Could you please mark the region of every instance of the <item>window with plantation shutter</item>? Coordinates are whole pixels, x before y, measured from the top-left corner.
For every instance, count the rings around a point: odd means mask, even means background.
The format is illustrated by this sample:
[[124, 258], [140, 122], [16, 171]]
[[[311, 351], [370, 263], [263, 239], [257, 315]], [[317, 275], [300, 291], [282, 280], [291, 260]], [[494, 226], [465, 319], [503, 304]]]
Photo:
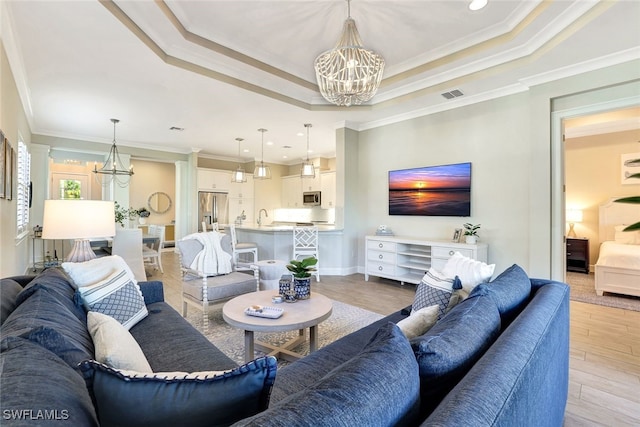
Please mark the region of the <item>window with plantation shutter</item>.
[[16, 176], [16, 183], [17, 229], [17, 235], [19, 236], [28, 232], [29, 218], [30, 178], [30, 153], [28, 152], [26, 144], [19, 140], [18, 145], [18, 152]]

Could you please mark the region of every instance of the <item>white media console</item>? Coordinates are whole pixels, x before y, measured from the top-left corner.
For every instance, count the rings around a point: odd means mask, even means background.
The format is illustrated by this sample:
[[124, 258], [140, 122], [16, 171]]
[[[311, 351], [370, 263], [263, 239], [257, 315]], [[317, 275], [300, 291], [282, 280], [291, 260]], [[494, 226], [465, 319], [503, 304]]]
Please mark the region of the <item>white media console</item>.
[[407, 237], [395, 236], [379, 236], [366, 236], [365, 281], [371, 276], [381, 277], [399, 281], [403, 284], [407, 283], [418, 284], [426, 272], [431, 267], [441, 270], [450, 256], [456, 252], [479, 261], [487, 262], [488, 245], [484, 244], [474, 244], [456, 243], [444, 240], [425, 240]]

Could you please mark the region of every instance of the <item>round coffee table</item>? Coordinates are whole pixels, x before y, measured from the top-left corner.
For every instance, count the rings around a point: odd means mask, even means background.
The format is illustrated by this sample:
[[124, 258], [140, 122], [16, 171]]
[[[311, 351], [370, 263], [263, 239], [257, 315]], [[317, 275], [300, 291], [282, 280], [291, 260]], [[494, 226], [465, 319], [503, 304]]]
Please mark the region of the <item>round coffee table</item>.
[[[300, 300], [294, 303], [273, 303], [271, 297], [278, 294], [272, 290], [268, 290], [245, 294], [234, 298], [223, 305], [223, 318], [230, 325], [244, 330], [245, 344], [245, 362], [254, 360], [254, 347], [274, 356], [290, 361], [294, 361], [304, 356], [290, 350], [305, 341], [305, 328], [309, 328], [310, 348], [311, 353], [316, 350], [318, 344], [317, 325], [328, 318], [332, 312], [332, 303], [330, 299], [318, 293], [312, 293], [308, 300]], [[254, 339], [254, 332], [278, 332], [296, 330], [300, 330], [298, 336], [289, 341], [280, 347]], [[275, 319], [251, 316], [244, 313], [245, 309], [252, 305], [260, 305], [281, 308], [285, 311], [279, 318]]]

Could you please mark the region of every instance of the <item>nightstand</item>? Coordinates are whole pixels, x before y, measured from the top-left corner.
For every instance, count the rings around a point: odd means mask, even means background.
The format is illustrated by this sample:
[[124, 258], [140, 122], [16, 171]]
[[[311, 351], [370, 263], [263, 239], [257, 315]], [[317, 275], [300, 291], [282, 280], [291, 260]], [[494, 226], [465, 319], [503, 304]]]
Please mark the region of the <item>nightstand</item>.
[[581, 272], [589, 275], [589, 240], [585, 238], [566, 238], [566, 265], [567, 271]]

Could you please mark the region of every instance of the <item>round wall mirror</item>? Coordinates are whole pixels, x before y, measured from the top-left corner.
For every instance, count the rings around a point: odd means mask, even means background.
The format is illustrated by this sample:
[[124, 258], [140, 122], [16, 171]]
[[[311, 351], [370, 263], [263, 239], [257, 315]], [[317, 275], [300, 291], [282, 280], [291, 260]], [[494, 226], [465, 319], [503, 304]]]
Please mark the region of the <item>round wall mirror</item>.
[[169, 211], [172, 205], [171, 199], [167, 193], [163, 192], [154, 192], [148, 199], [148, 206], [151, 211], [157, 214], [163, 214]]

